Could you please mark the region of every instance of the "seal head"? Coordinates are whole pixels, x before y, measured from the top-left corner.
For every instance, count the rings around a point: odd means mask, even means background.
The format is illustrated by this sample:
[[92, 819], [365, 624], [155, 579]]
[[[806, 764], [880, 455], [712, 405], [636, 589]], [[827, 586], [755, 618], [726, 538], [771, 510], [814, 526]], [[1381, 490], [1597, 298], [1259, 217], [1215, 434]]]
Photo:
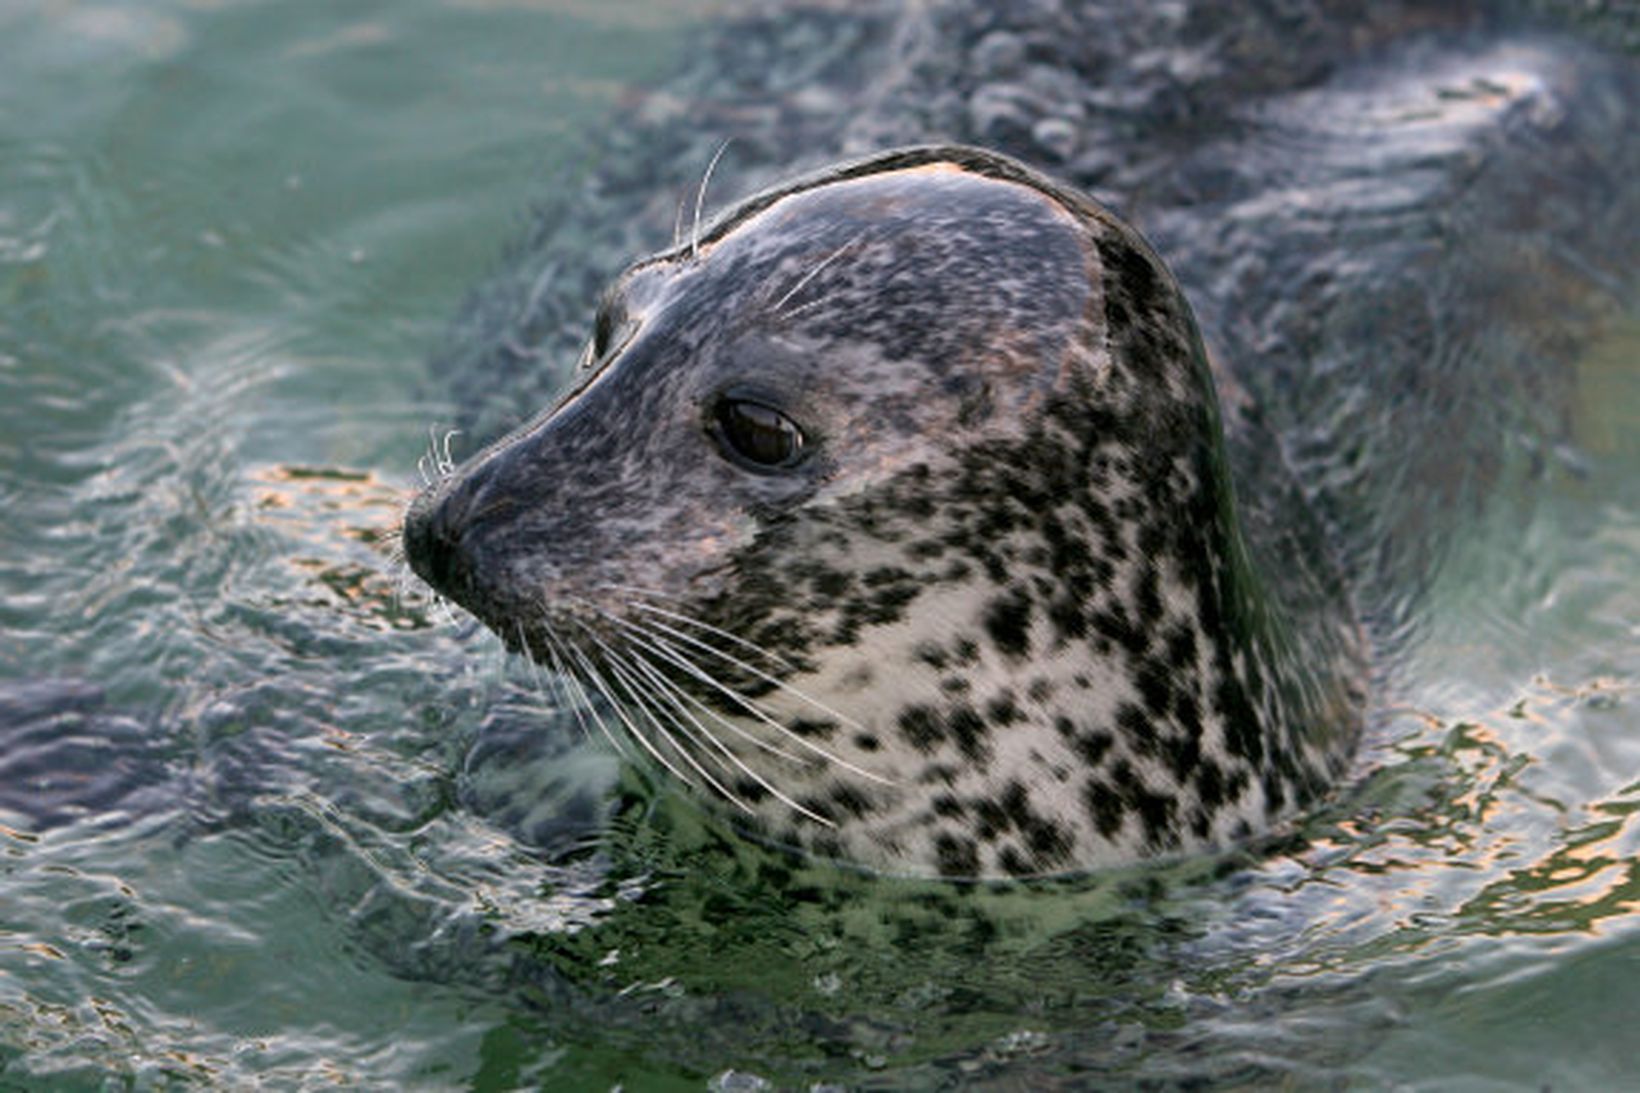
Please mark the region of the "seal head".
[[974, 878], [1072, 872], [1227, 844], [1264, 828], [1323, 790], [1342, 769], [1358, 731], [1361, 659], [1347, 602], [1332, 591], [1282, 598], [1239, 529], [1214, 384], [1189, 308], [1166, 268], [1134, 231], [1086, 198], [998, 154], [951, 147], [892, 151], [751, 197], [695, 241], [632, 266], [607, 293], [575, 381], [554, 407], [424, 491], [406, 515], [404, 546], [417, 574], [593, 700], [590, 714], [625, 748], [717, 800], [760, 838], [885, 872]]

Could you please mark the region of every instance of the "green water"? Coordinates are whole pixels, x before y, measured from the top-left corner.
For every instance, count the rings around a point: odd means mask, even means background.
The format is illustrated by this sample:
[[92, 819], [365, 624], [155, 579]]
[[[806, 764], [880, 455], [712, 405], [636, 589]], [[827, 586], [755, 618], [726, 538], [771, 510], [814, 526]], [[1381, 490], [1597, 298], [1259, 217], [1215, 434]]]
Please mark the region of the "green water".
[[433, 430], [455, 413], [424, 362], [459, 303], [519, 228], [531, 195], [576, 182], [588, 165], [587, 133], [619, 106], [623, 88], [666, 69], [703, 6], [678, 2], [286, 4], [199, 2], [0, 7], [0, 677], [92, 681], [107, 693], [101, 721], [64, 719], [61, 733], [88, 732], [75, 772], [136, 787], [43, 824], [0, 811], [0, 1088], [699, 1088], [837, 1082], [886, 1088], [1156, 1082], [1207, 1074], [1230, 1086], [1619, 1089], [1640, 1074], [1640, 713], [1640, 321], [1622, 323], [1582, 361], [1570, 451], [1479, 517], [1421, 606], [1419, 636], [1388, 666], [1360, 783], [1287, 843], [1256, 856], [978, 896], [846, 876], [783, 877], [753, 850], [723, 844], [675, 800], [620, 815], [606, 857], [583, 854], [598, 832], [568, 804], [619, 776], [605, 753], [578, 741], [488, 638], [396, 592], [383, 545]]

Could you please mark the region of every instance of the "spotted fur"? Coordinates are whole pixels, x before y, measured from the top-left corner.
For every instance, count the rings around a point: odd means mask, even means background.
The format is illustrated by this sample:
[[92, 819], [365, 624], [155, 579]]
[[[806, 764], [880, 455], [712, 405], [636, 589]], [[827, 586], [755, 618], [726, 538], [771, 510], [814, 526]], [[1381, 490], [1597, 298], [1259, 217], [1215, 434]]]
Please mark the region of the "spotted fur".
[[[408, 514], [404, 542], [415, 570], [509, 641], [602, 697], [633, 750], [727, 803], [747, 828], [769, 840], [888, 872], [980, 877], [1057, 874], [1223, 845], [1267, 827], [1321, 792], [1340, 772], [1358, 732], [1362, 659], [1348, 605], [1317, 536], [1292, 528], [1250, 544], [1239, 526], [1212, 378], [1189, 309], [1163, 264], [1133, 231], [1087, 199], [1004, 157], [961, 147], [892, 151], [749, 199], [699, 240], [631, 267], [605, 298], [599, 341], [576, 385], [550, 410], [428, 490]], [[807, 438], [804, 459], [767, 474], [727, 458], [712, 415], [721, 398], [751, 398], [788, 416]], [[1289, 487], [1272, 446], [1256, 472]]]

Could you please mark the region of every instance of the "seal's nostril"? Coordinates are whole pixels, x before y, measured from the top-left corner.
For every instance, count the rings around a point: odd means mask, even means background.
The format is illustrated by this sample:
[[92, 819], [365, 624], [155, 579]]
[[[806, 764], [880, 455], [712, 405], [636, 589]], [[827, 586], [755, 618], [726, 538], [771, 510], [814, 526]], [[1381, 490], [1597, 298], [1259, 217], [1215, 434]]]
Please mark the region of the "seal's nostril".
[[461, 531], [471, 499], [471, 491], [463, 481], [450, 489], [424, 492], [415, 499], [405, 517], [403, 536], [406, 558], [414, 572], [441, 594], [452, 595], [460, 567], [460, 551]]

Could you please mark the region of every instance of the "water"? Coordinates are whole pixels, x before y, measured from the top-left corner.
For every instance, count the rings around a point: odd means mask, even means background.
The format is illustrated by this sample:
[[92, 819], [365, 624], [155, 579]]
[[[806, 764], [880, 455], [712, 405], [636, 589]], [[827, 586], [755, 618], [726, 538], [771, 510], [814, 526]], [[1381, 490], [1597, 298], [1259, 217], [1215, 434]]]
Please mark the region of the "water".
[[575, 183], [592, 155], [585, 134], [639, 81], [674, 60], [699, 6], [410, 3], [389, 6], [189, 3], [4, 9], [0, 14], [0, 655], [9, 735], [0, 762], [0, 1089], [234, 1086], [676, 1088], [835, 1081], [892, 1087], [1214, 1077], [1226, 1084], [1611, 1089], [1640, 1073], [1629, 1017], [1640, 1008], [1640, 716], [1640, 318], [1621, 322], [1579, 362], [1569, 441], [1464, 527], [1386, 673], [1359, 784], [1283, 844], [1255, 855], [954, 900], [945, 888], [833, 875], [817, 890], [640, 783], [548, 710], [489, 638], [396, 591], [382, 543], [430, 439], [458, 410], [424, 365], [464, 293], [491, 265], [534, 194]]

